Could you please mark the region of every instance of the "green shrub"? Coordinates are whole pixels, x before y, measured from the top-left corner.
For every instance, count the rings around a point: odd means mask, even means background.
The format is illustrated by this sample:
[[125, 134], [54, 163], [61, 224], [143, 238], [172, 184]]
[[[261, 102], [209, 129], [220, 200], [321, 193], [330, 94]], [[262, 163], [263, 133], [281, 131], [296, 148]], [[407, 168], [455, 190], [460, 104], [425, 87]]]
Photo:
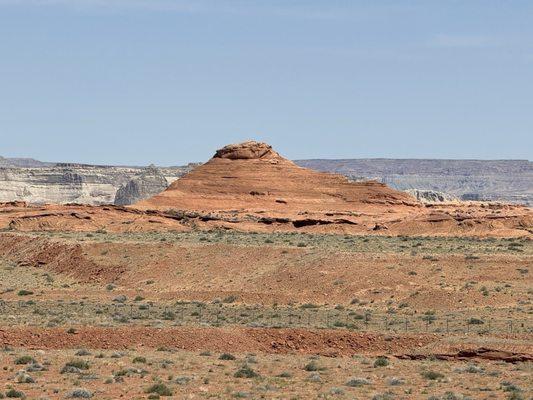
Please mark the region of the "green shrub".
[[5, 395], [8, 398], [19, 398], [24, 399], [26, 398], [25, 394], [21, 391], [16, 390], [12, 388], [8, 390]]
[[87, 361], [83, 360], [71, 360], [64, 365], [67, 367], [72, 367], [77, 368], [83, 370], [87, 370], [90, 368], [90, 364]]
[[307, 372], [312, 372], [322, 370], [325, 368], [320, 368], [316, 362], [314, 361], [312, 361], [310, 362], [304, 366], [304, 370], [309, 371]]
[[156, 383], [148, 388], [145, 393], [152, 394], [156, 394], [162, 396], [171, 396], [173, 395], [173, 391], [163, 383]]
[[421, 373], [422, 377], [423, 377], [429, 380], [436, 380], [444, 378], [444, 375], [441, 373], [434, 371], [425, 371]]
[[36, 362], [36, 360], [32, 357], [28, 355], [24, 355], [16, 359], [15, 362], [16, 365], [21, 365], [32, 364]]
[[367, 379], [363, 378], [353, 378], [348, 381], [347, 381], [345, 385], [349, 387], [358, 387], [366, 385], [369, 385], [370, 383]]
[[234, 375], [234, 377], [239, 378], [253, 378], [260, 377], [258, 376], [260, 375], [247, 365], [244, 365], [236, 371]]
[[384, 367], [389, 365], [389, 360], [385, 357], [382, 356], [375, 359], [373, 366], [377, 368], [378, 367]]
[[238, 298], [238, 297], [234, 295], [231, 295], [226, 297], [221, 301], [224, 303], [234, 303]]
[[229, 353], [224, 353], [220, 355], [219, 360], [235, 360], [236, 358], [235, 356]]
[[176, 316], [174, 312], [170, 311], [165, 311], [163, 314], [163, 320], [175, 320]]

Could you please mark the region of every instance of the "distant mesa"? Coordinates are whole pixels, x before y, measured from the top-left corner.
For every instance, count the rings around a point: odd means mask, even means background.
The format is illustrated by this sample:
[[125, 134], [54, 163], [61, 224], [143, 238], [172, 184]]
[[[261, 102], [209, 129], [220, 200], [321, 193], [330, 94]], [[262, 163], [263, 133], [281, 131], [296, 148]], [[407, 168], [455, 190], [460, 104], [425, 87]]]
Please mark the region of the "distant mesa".
[[232, 144], [217, 150], [213, 158], [173, 183], [163, 192], [149, 199], [136, 203], [135, 207], [145, 209], [176, 209], [206, 211], [234, 210], [255, 212], [272, 211], [277, 214], [294, 214], [304, 212], [317, 212], [359, 210], [367, 208], [396, 206], [411, 207], [421, 205], [413, 197], [406, 193], [394, 190], [383, 184], [374, 181], [352, 182], [342, 175], [319, 172], [300, 167], [278, 154], [269, 144], [253, 141], [237, 144]]

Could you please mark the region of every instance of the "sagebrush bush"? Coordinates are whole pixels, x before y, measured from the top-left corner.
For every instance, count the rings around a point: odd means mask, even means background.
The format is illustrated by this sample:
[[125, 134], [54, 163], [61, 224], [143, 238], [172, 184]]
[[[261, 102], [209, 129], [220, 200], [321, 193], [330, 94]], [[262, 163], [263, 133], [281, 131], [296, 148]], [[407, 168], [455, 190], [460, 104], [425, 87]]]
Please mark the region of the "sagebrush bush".
[[260, 375], [247, 365], [244, 365], [236, 371], [234, 375], [234, 377], [239, 378], [254, 378], [259, 376]]
[[148, 388], [145, 393], [152, 394], [156, 394], [160, 396], [171, 396], [173, 395], [173, 391], [167, 386], [163, 383], [156, 383]]
[[390, 365], [389, 364], [389, 360], [385, 357], [381, 356], [375, 359], [373, 366], [377, 368], [378, 367], [382, 367]]
[[36, 362], [36, 361], [33, 357], [28, 355], [24, 355], [16, 359], [15, 362], [16, 365], [21, 365], [32, 364]]

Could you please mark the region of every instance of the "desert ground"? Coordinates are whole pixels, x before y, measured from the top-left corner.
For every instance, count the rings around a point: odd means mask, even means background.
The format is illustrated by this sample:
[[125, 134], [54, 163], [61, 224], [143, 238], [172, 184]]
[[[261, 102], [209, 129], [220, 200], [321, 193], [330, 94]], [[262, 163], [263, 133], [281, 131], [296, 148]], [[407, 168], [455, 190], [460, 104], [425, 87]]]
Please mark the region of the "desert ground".
[[[126, 399], [165, 398], [336, 399], [530, 399], [532, 395], [533, 342], [532, 213], [529, 207], [491, 203], [420, 204], [411, 197], [376, 183], [352, 183], [341, 177], [309, 171], [291, 164], [264, 144], [248, 144], [220, 149], [212, 160], [175, 182], [162, 194], [133, 206], [33, 205], [13, 202], [0, 205], [0, 379], [0, 398], [58, 399], [69, 398]], [[283, 176], [289, 181], [285, 186], [278, 183]]]

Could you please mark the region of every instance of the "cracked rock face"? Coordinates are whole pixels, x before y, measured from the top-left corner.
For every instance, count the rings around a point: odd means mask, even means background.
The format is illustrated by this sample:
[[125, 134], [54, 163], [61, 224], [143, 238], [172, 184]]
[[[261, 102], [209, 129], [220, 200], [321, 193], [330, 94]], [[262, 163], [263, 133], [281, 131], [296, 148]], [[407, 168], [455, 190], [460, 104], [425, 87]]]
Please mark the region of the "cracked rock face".
[[248, 141], [238, 144], [230, 144], [220, 149], [215, 153], [214, 158], [222, 158], [234, 160], [262, 159], [267, 158], [279, 157], [278, 153], [273, 150], [271, 146], [265, 143], [253, 141]]

